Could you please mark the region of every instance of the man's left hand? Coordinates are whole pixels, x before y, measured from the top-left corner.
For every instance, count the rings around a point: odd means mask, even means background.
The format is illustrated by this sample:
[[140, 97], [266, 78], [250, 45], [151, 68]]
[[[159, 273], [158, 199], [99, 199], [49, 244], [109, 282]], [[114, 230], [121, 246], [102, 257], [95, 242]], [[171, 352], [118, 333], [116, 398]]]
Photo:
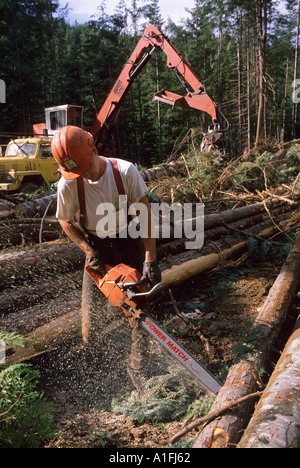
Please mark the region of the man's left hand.
[[156, 260], [151, 260], [153, 261], [145, 261], [143, 264], [143, 271], [141, 280], [147, 280], [150, 285], [153, 286], [157, 284], [161, 281], [161, 277], [162, 278], [160, 269]]

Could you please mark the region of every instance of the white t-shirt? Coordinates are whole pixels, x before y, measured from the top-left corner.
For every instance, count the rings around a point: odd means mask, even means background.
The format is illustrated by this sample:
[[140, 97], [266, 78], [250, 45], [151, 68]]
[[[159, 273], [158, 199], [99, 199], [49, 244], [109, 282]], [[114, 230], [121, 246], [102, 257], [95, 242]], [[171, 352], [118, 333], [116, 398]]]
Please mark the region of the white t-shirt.
[[[106, 166], [103, 174], [98, 181], [94, 182], [84, 178], [84, 185], [86, 209], [86, 230], [91, 233], [102, 237], [113, 236], [117, 233], [121, 232], [127, 225], [127, 216], [120, 216], [118, 211], [131, 205], [140, 201], [149, 190], [135, 165], [125, 160], [117, 159], [120, 173], [123, 183], [126, 195], [120, 199], [113, 172], [112, 166], [110, 160], [106, 157]], [[58, 184], [56, 217], [61, 220], [71, 220], [80, 211], [77, 188], [77, 179], [67, 180], [62, 177]], [[109, 216], [114, 213], [114, 222]]]

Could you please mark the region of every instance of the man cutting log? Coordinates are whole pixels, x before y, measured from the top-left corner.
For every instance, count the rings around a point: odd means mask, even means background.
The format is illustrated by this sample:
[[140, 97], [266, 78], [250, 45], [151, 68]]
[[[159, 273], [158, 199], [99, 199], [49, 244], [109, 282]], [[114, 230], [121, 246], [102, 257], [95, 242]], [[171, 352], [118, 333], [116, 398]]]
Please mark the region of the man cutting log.
[[[106, 272], [105, 265], [113, 266], [122, 263], [137, 269], [151, 286], [161, 281], [161, 274], [156, 258], [156, 243], [155, 236], [151, 235], [151, 209], [147, 199], [147, 186], [134, 164], [120, 159], [112, 159], [99, 155], [91, 134], [77, 127], [67, 125], [54, 134], [51, 146], [52, 153], [59, 165], [62, 176], [58, 184], [56, 216], [62, 228], [69, 238], [81, 248], [86, 256], [86, 264], [99, 271], [103, 276]], [[100, 331], [105, 334], [105, 329], [116, 330], [122, 321], [115, 307], [108, 306], [105, 314], [99, 310], [99, 291], [90, 276], [84, 271], [82, 294], [82, 336], [85, 343], [90, 343], [99, 337]], [[138, 231], [129, 225], [133, 220], [127, 215], [134, 203], [141, 208], [145, 215], [139, 217], [140, 225], [140, 237], [129, 235]], [[140, 370], [141, 357], [138, 351], [130, 355], [129, 369], [132, 374]], [[138, 350], [139, 334], [135, 326], [132, 330], [133, 350]]]

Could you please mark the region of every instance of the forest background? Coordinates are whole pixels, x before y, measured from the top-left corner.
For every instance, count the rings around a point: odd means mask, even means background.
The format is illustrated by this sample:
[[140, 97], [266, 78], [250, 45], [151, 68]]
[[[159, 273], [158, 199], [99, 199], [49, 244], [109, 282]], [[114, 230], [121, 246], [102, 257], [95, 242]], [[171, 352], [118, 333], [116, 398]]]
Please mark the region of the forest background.
[[[44, 107], [71, 103], [84, 106], [84, 123], [90, 127], [125, 63], [130, 56], [147, 25], [154, 24], [165, 34], [189, 63], [213, 100], [219, 103], [231, 126], [227, 134], [227, 153], [232, 159], [263, 140], [286, 141], [300, 136], [297, 102], [300, 98], [300, 84], [297, 80], [300, 0], [195, 0], [193, 8], [189, 10], [189, 17], [177, 24], [161, 16], [158, 0], [120, 0], [114, 14], [106, 14], [105, 1], [100, 4], [93, 18], [84, 24], [70, 24], [68, 5], [63, 8], [54, 0], [0, 0], [0, 78], [6, 83], [6, 103], [0, 104], [0, 132], [31, 132], [33, 123], [44, 122]], [[165, 161], [169, 156], [176, 141], [192, 127], [205, 132], [212, 121], [209, 116], [198, 111], [175, 108], [153, 101], [154, 92], [164, 89], [186, 95], [176, 78], [166, 66], [166, 56], [158, 50], [135, 81], [122, 107], [114, 132], [119, 156], [147, 167]]]

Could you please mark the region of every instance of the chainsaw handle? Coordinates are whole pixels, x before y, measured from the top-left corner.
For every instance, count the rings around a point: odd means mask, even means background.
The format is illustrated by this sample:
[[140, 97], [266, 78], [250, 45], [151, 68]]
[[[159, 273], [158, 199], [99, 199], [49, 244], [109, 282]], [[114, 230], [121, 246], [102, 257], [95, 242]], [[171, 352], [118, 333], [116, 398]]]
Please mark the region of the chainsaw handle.
[[162, 281], [161, 282], [154, 285], [150, 291], [143, 292], [139, 293], [133, 293], [133, 297], [141, 297], [146, 296], [144, 297], [149, 297], [155, 292], [161, 289], [165, 283], [166, 282]]
[[[131, 300], [135, 298], [147, 298], [151, 297], [154, 293], [162, 289], [165, 283], [163, 280], [162, 282], [158, 283], [153, 286], [151, 290], [143, 292], [133, 292], [129, 286], [127, 292], [126, 290], [127, 297]], [[144, 280], [137, 283], [145, 284], [145, 282]], [[131, 284], [136, 285], [136, 283], [128, 283], [126, 284]]]
[[117, 283], [117, 285], [120, 289], [125, 290], [127, 289], [136, 287], [148, 284], [148, 282], [146, 278], [141, 280], [140, 280], [136, 282], [129, 282], [125, 283], [123, 282]]

